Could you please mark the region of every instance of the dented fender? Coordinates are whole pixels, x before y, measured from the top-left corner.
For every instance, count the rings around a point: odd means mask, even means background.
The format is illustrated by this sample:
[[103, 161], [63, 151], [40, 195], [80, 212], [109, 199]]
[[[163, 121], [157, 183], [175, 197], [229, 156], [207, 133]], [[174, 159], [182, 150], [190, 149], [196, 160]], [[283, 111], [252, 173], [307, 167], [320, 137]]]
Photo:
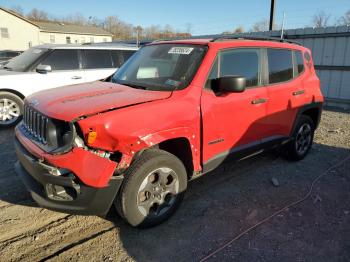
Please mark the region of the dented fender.
[[183, 138], [187, 139], [191, 147], [192, 156], [194, 169], [199, 170], [201, 169], [200, 160], [200, 142], [195, 133], [191, 128], [187, 127], [180, 127], [164, 130], [150, 134], [140, 136], [134, 141], [130, 145], [129, 149], [127, 150], [129, 153], [128, 157], [123, 158], [118, 167], [118, 168], [127, 167], [129, 166], [135, 154], [141, 151], [159, 144], [165, 141], [178, 138]]
[[82, 127], [85, 138], [89, 130], [97, 132], [97, 137], [95, 143], [89, 146], [93, 148], [111, 152], [120, 152], [122, 156], [116, 170], [119, 173], [129, 167], [136, 154], [144, 150], [155, 146], [165, 141], [178, 138], [186, 138], [191, 146], [193, 166], [196, 171], [201, 170], [200, 159], [200, 140], [195, 131], [189, 127], [179, 127], [167, 129], [147, 134], [142, 134], [140, 131], [139, 134], [127, 134], [120, 132], [115, 132], [117, 130], [106, 127], [97, 125], [93, 129], [89, 129], [86, 125], [80, 123], [81, 129]]
[[[172, 95], [169, 100], [165, 99], [119, 109], [115, 111], [106, 112], [85, 118], [80, 120], [76, 123], [79, 127], [86, 143], [89, 132], [95, 132], [96, 136], [93, 143], [87, 145], [91, 148], [97, 150], [102, 150], [110, 153], [121, 154], [116, 160], [118, 162], [117, 172], [122, 173], [131, 163], [135, 156], [147, 148], [151, 148], [161, 143], [172, 139], [183, 138], [187, 140], [191, 147], [194, 171], [201, 171], [200, 140], [200, 111], [198, 106], [199, 102], [199, 96], [187, 96], [185, 90]], [[180, 101], [174, 106], [173, 101]], [[184, 110], [189, 113], [183, 115]], [[162, 108], [161, 112], [158, 108]]]

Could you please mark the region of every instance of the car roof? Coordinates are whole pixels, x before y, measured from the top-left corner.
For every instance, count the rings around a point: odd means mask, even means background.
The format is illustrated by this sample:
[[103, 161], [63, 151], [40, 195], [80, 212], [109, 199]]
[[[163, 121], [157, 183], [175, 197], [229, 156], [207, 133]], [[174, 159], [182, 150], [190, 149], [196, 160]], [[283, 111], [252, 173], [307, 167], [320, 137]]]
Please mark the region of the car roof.
[[219, 48], [231, 47], [243, 45], [241, 46], [248, 46], [271, 47], [275, 47], [297, 49], [305, 49], [301, 45], [296, 42], [293, 42], [288, 40], [276, 38], [246, 38], [242, 37], [232, 38], [219, 37], [217, 38], [200, 38], [196, 39], [166, 40], [160, 40], [150, 43], [150, 45], [163, 44], [183, 44], [204, 45], [215, 46]]
[[189, 44], [202, 45], [206, 45], [213, 40], [211, 39], [213, 38], [207, 38], [203, 39], [199, 38], [197, 39], [183, 39], [165, 40], [157, 40], [150, 43], [149, 45], [162, 44], [166, 43], [175, 44]]
[[107, 44], [107, 43], [102, 45], [100, 44], [85, 44], [81, 45], [77, 44], [46, 44], [35, 46], [35, 48], [55, 49], [91, 49], [110, 50], [137, 50], [140, 48], [136, 46], [131, 44]]

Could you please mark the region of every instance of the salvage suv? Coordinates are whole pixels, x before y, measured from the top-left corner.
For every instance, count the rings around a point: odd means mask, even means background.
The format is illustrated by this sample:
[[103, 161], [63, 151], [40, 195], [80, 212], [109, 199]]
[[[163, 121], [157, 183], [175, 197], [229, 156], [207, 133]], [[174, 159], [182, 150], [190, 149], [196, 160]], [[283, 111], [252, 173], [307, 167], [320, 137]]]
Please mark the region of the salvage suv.
[[113, 205], [122, 217], [133, 226], [149, 227], [160, 223], [170, 217], [178, 207], [183, 198], [189, 180], [201, 176], [232, 159], [241, 159], [274, 147], [280, 147], [284, 155], [292, 160], [302, 160], [312, 147], [314, 132], [319, 122], [324, 99], [320, 90], [320, 82], [315, 72], [310, 50], [294, 43], [273, 39], [236, 38], [227, 39], [215, 39], [183, 40], [155, 42], [143, 47], [110, 78], [102, 82], [95, 82], [43, 91], [29, 97], [25, 101], [23, 121], [16, 127], [16, 151], [19, 159], [15, 167], [34, 199], [40, 206], [53, 210], [69, 213], [91, 215], [105, 215]]

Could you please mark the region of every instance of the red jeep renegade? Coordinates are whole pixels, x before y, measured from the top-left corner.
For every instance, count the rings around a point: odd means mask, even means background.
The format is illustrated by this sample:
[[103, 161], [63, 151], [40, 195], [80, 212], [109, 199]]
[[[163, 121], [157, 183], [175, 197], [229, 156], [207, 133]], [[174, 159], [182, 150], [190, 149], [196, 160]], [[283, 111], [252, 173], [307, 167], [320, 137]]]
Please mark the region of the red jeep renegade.
[[241, 38], [183, 40], [154, 42], [142, 48], [109, 79], [104, 81], [64, 87], [43, 91], [26, 99], [24, 119], [16, 128], [16, 150], [19, 160], [16, 164], [16, 171], [20, 175], [35, 201], [42, 207], [67, 213], [105, 215], [113, 204], [121, 216], [133, 226], [152, 226], [160, 223], [172, 215], [182, 200], [189, 180], [207, 173], [230, 159], [240, 159], [275, 146], [282, 146], [284, 154], [291, 160], [302, 160], [311, 148], [315, 129], [318, 125], [322, 109], [323, 97], [320, 90], [320, 83], [314, 69], [310, 51], [299, 45], [277, 39]]

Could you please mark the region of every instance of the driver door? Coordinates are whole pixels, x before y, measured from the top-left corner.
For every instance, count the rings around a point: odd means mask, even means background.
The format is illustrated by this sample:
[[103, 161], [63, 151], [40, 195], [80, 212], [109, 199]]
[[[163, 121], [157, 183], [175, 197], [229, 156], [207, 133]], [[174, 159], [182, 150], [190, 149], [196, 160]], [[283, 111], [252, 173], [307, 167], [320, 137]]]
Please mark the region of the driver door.
[[[230, 153], [235, 152], [238, 154], [242, 150], [259, 147], [261, 138], [262, 138], [263, 122], [266, 112], [267, 90], [262, 85], [261, 75], [262, 61], [262, 51], [258, 48], [241, 48], [221, 51], [218, 55], [210, 73], [204, 90], [202, 94], [201, 102], [203, 133], [203, 155], [204, 171], [208, 171], [218, 166], [227, 158]], [[245, 77], [247, 85], [246, 90], [241, 93], [221, 93], [212, 86], [212, 79], [231, 75], [237, 75]]]

